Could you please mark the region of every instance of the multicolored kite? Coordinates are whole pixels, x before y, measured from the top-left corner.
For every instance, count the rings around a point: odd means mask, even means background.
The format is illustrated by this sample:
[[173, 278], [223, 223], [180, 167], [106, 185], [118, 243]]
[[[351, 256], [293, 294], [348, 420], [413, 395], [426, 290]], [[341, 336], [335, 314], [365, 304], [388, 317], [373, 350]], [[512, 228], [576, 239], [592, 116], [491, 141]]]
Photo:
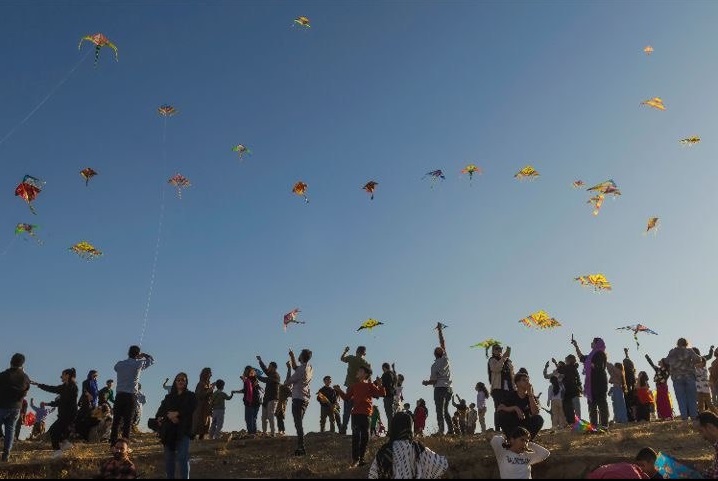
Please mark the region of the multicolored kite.
[[654, 48], [652, 46], [648, 45], [643, 49], [643, 51], [645, 54], [650, 56], [650, 54], [654, 52]]
[[300, 16], [294, 19], [294, 24], [298, 25], [305, 28], [311, 28], [311, 24], [309, 18], [305, 16]]
[[305, 324], [305, 321], [301, 321], [297, 320], [297, 316], [300, 310], [296, 308], [290, 312], [284, 315], [283, 320], [283, 328], [286, 333], [288, 324], [293, 323], [301, 324]]
[[476, 174], [481, 175], [482, 173], [482, 169], [473, 164], [469, 164], [463, 169], [461, 171], [462, 174], [468, 174], [469, 176], [470, 182], [473, 178], [473, 176], [476, 172]]
[[657, 217], [650, 217], [647, 223], [647, 227], [645, 233], [649, 232], [650, 230], [655, 229], [654, 234], [657, 230], [659, 222], [659, 218]]
[[655, 97], [642, 102], [641, 101], [641, 105], [645, 105], [659, 110], [665, 111], [666, 109], [661, 98], [659, 97]]
[[596, 191], [602, 194], [610, 194], [615, 196], [622, 195], [616, 184], [612, 179], [608, 180], [600, 183], [590, 188], [586, 189], [588, 191]]
[[528, 327], [536, 327], [540, 329], [549, 329], [561, 326], [560, 322], [554, 318], [549, 316], [549, 314], [542, 310], [539, 310], [518, 321]]
[[591, 204], [594, 206], [593, 215], [596, 216], [600, 211], [603, 201], [605, 197], [603, 194], [600, 194], [591, 198], [586, 202]]
[[89, 35], [82, 37], [78, 45], [78, 50], [81, 49], [81, 46], [84, 41], [89, 41], [95, 44], [95, 60], [94, 65], [96, 68], [101, 48], [106, 46], [114, 50], [116, 61], [118, 61], [118, 49], [106, 36], [101, 33], [98, 33], [93, 35]]
[[641, 324], [637, 324], [635, 325], [631, 325], [618, 328], [616, 330], [627, 330], [633, 332], [634, 339], [636, 343], [637, 349], [640, 349], [640, 346], [637, 335], [640, 332], [648, 334], [658, 335], [658, 333]]
[[599, 274], [592, 274], [581, 276], [574, 278], [574, 280], [579, 282], [583, 286], [593, 286], [595, 291], [607, 290], [608, 291], [612, 290], [611, 284], [603, 274], [597, 273]]
[[379, 325], [383, 325], [384, 323], [372, 318], [369, 318], [369, 319], [365, 321], [361, 324], [360, 328], [357, 329], [357, 333], [358, 332], [364, 329], [371, 330]]
[[80, 171], [80, 173], [81, 177], [85, 180], [86, 184], [86, 186], [88, 186], [89, 180], [93, 177], [99, 174], [91, 168], [88, 167]]
[[374, 198], [374, 193], [375, 189], [378, 184], [378, 182], [373, 181], [369, 181], [361, 188], [371, 195], [370, 199], [373, 200]]
[[514, 176], [516, 179], [521, 180], [525, 178], [532, 179], [540, 176], [539, 172], [535, 170], [533, 166], [527, 165], [516, 173]]
[[572, 184], [573, 188], [580, 188], [585, 185], [585, 182], [581, 180], [575, 180]]
[[701, 138], [697, 136], [692, 136], [679, 140], [679, 142], [683, 145], [690, 146], [695, 145], [701, 141]]
[[300, 196], [304, 197], [305, 203], [309, 203], [309, 200], [306, 194], [307, 186], [308, 188], [307, 184], [301, 181], [298, 181], [293, 187], [292, 192], [297, 195]]
[[600, 430], [596, 428], [593, 424], [588, 421], [581, 419], [575, 414], [575, 420], [572, 429], [575, 432], [580, 432], [584, 433], [588, 432], [593, 433], [600, 432]]
[[182, 197], [182, 190], [191, 186], [189, 179], [178, 173], [177, 173], [168, 180], [168, 183], [176, 187], [177, 191], [178, 198], [181, 199]]
[[445, 180], [445, 175], [444, 175], [442, 170], [440, 169], [436, 169], [438, 170], [431, 171], [426, 173], [422, 178], [423, 179], [427, 177], [431, 177], [431, 188], [433, 189], [434, 185], [438, 179]]
[[103, 255], [102, 252], [97, 249], [91, 244], [85, 241], [83, 241], [76, 244], [68, 249], [76, 253], [80, 257], [86, 260], [91, 260]]
[[15, 188], [15, 195], [21, 197], [27, 202], [30, 209], [33, 214], [37, 214], [32, 204], [32, 202], [42, 190], [45, 184], [45, 182], [29, 175], [25, 175], [21, 183]]
[[246, 146], [242, 144], [238, 144], [232, 148], [232, 151], [237, 152], [239, 156], [239, 157], [241, 161], [246, 153], [246, 155], [250, 155], [253, 153]]
[[488, 351], [494, 346], [501, 346], [503, 342], [491, 338], [484, 340], [469, 347], [474, 348], [484, 348], [487, 359], [489, 356]]
[[37, 225], [22, 223], [17, 223], [15, 230], [15, 234], [18, 235], [24, 233], [28, 234], [28, 236], [34, 238], [39, 244], [43, 244], [35, 235], [35, 231], [38, 227]]
[[159, 114], [163, 116], [164, 117], [170, 117], [178, 113], [177, 109], [171, 105], [165, 104], [163, 105], [162, 105], [157, 109]]

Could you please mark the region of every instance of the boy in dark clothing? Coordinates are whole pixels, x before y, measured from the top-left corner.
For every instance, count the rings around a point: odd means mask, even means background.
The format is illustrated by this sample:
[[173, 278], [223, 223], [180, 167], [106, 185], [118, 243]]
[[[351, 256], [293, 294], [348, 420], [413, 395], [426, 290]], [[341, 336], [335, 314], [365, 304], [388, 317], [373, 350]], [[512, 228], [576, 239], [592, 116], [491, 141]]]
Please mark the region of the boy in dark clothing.
[[2, 461], [8, 461], [15, 437], [14, 435], [16, 426], [20, 415], [24, 399], [30, 387], [30, 381], [23, 368], [25, 360], [25, 355], [17, 353], [12, 356], [10, 364], [10, 368], [0, 373], [0, 422], [4, 427], [4, 448], [2, 454]]
[[390, 363], [382, 363], [382, 369], [383, 373], [381, 377], [382, 385], [384, 388], [386, 393], [383, 399], [387, 422], [387, 426], [391, 426], [391, 422], [394, 412], [394, 400], [395, 388], [397, 381], [397, 377], [395, 373], [391, 368]]
[[335, 408], [338, 398], [336, 391], [331, 387], [332, 379], [329, 375], [323, 378], [324, 386], [317, 392], [317, 399], [320, 403], [320, 432], [325, 432], [326, 420], [329, 417], [330, 426], [330, 430], [333, 434], [335, 431]]
[[257, 379], [265, 384], [265, 391], [262, 406], [262, 432], [266, 434], [267, 421], [270, 427], [271, 436], [275, 436], [275, 421], [274, 417], [278, 402], [279, 396], [280, 375], [278, 371], [276, 362], [270, 362], [268, 367], [264, 364], [260, 356], [256, 356], [261, 368], [267, 376], [257, 376]]
[[582, 385], [580, 375], [578, 370], [579, 366], [575, 356], [571, 354], [565, 357], [565, 365], [557, 365], [557, 372], [563, 376], [564, 393], [564, 397], [562, 402], [566, 421], [569, 425], [573, 425], [576, 415], [581, 419], [580, 402], [580, 398], [582, 390]]

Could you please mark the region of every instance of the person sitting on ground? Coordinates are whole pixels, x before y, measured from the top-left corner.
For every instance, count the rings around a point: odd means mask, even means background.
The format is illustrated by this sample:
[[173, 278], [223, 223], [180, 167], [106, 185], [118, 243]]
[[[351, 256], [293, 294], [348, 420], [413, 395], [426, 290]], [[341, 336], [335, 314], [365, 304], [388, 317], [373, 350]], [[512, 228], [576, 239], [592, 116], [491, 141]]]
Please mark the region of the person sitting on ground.
[[664, 479], [655, 467], [655, 462], [658, 454], [651, 448], [647, 447], [639, 451], [633, 463], [627, 462], [603, 465], [591, 472], [585, 477], [588, 479]]
[[550, 452], [545, 448], [537, 444], [530, 441], [530, 432], [524, 428], [519, 426], [514, 428], [507, 436], [496, 435], [492, 438], [490, 443], [494, 451], [498, 463], [501, 479], [531, 479], [531, 466], [544, 460], [549, 456]]
[[112, 447], [113, 457], [105, 462], [101, 467], [100, 472], [94, 479], [137, 479], [138, 475], [134, 463], [130, 460], [129, 455], [132, 451], [129, 446], [129, 442], [125, 439], [119, 438]]
[[447, 458], [432, 451], [413, 439], [412, 426], [412, 417], [405, 412], [398, 412], [393, 417], [391, 422], [389, 440], [378, 451], [371, 465], [368, 478], [373, 479], [438, 479], [448, 470], [448, 462]]
[[528, 375], [520, 373], [515, 375], [514, 382], [516, 384], [517, 390], [506, 395], [501, 403], [498, 407], [500, 427], [507, 436], [514, 432], [515, 428], [519, 426], [526, 428], [533, 439], [541, 429], [544, 421], [539, 412], [539, 407], [536, 401], [531, 383]]

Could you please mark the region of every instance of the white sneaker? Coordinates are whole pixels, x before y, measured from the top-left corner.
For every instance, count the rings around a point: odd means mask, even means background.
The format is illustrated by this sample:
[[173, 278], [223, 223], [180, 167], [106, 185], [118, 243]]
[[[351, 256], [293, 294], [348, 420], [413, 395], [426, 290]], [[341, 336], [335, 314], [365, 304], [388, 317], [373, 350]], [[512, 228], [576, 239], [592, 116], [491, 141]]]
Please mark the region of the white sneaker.
[[53, 452], [51, 456], [52, 459], [56, 459], [62, 457], [63, 453], [63, 451], [61, 450], [57, 450]]

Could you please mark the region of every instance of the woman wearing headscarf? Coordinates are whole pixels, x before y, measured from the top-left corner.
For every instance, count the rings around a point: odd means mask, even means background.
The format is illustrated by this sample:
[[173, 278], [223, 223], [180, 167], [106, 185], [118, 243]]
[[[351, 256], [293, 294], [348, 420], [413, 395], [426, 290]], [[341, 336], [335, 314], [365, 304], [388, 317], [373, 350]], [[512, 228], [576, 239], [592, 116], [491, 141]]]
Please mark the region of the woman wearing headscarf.
[[188, 379], [186, 373], [181, 372], [176, 375], [170, 392], [163, 400], [155, 416], [160, 426], [160, 439], [164, 447], [165, 466], [167, 479], [174, 479], [177, 463], [179, 466], [179, 479], [189, 479], [190, 466], [189, 457], [190, 440], [192, 435], [192, 420], [197, 404], [195, 394], [187, 389]]
[[584, 393], [588, 402], [589, 412], [589, 420], [594, 426], [598, 426], [607, 430], [609, 418], [607, 397], [608, 389], [607, 362], [607, 357], [605, 353], [606, 345], [602, 338], [596, 337], [591, 344], [591, 351], [588, 355], [584, 355], [579, 348], [577, 342], [572, 338], [571, 342], [575, 348], [580, 361], [584, 364], [584, 373], [585, 377], [584, 388]]
[[195, 394], [197, 403], [193, 416], [193, 435], [202, 440], [209, 432], [212, 410], [211, 405], [214, 388], [214, 384], [210, 382], [212, 375], [211, 367], [204, 367], [200, 374], [200, 379], [196, 387]]
[[375, 457], [370, 468], [368, 479], [436, 479], [441, 477], [448, 468], [448, 459], [432, 451], [413, 439], [412, 418], [407, 412], [398, 412], [393, 416], [390, 427], [390, 440], [380, 448]]
[[62, 453], [60, 444], [68, 439], [70, 432], [70, 426], [74, 423], [78, 408], [78, 388], [76, 382], [76, 371], [73, 367], [62, 371], [61, 378], [62, 384], [55, 386], [41, 384], [31, 381], [31, 384], [45, 391], [59, 395], [54, 402], [48, 404], [58, 408], [58, 415], [57, 419], [48, 430], [53, 448], [56, 450], [52, 457], [59, 457]]

